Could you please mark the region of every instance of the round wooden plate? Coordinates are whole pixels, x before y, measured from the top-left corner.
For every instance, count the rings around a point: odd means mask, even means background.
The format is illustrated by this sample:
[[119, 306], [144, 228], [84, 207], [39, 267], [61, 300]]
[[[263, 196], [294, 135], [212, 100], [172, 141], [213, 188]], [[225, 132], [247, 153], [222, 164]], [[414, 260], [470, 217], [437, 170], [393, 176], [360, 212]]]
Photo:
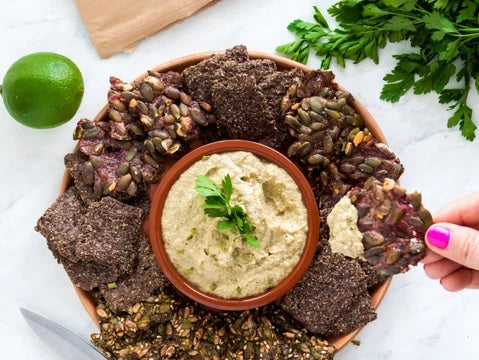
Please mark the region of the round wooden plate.
[[[172, 60], [151, 69], [158, 72], [174, 71], [181, 72], [182, 70], [203, 60], [218, 52], [206, 52], [191, 55]], [[279, 70], [289, 70], [295, 68], [299, 68], [304, 71], [309, 71], [313, 69], [286, 58], [281, 57], [261, 52], [250, 51], [249, 55], [251, 59], [269, 59], [276, 63]], [[385, 143], [386, 140], [380, 128], [366, 108], [355, 98], [354, 108], [361, 116], [365, 124], [376, 138]], [[99, 326], [97, 315], [95, 310], [96, 306], [95, 300], [85, 291], [74, 285], [74, 288], [82, 304], [93, 321]], [[327, 337], [326, 340], [338, 351], [347, 345], [358, 334], [362, 327], [343, 335], [332, 337]], [[392, 278], [390, 276], [386, 281], [376, 287], [371, 294], [371, 301], [374, 308], [377, 308], [384, 297], [390, 284]], [[73, 181], [67, 170], [65, 170], [60, 187], [60, 194], [64, 194], [71, 185]], [[94, 120], [97, 121], [105, 117], [107, 113], [108, 105], [105, 105], [95, 117]], [[145, 72], [134, 80], [140, 80], [147, 76]], [[342, 86], [338, 86], [343, 90]]]

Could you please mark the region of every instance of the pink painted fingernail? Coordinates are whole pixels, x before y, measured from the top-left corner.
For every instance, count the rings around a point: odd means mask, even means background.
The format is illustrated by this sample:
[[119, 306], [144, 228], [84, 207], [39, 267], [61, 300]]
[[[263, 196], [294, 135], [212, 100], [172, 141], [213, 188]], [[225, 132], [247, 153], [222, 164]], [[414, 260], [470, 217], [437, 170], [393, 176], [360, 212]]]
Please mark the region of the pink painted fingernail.
[[439, 248], [443, 249], [447, 247], [449, 243], [451, 234], [449, 230], [443, 227], [435, 225], [432, 225], [427, 232], [426, 236], [428, 241], [433, 245]]

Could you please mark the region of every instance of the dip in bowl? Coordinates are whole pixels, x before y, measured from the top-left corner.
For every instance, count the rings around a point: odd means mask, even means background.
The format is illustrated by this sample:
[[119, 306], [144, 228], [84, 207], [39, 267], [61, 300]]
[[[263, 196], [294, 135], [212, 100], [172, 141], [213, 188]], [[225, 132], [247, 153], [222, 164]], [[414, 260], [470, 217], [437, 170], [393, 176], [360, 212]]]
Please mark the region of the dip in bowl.
[[[154, 195], [149, 223], [151, 242], [156, 257], [163, 271], [176, 288], [192, 299], [209, 307], [224, 310], [242, 310], [261, 306], [280, 298], [299, 281], [313, 258], [319, 234], [319, 219], [317, 205], [312, 191], [302, 172], [288, 159], [277, 151], [258, 143], [240, 140], [227, 140], [203, 146], [191, 152], [178, 161], [164, 176]], [[222, 184], [226, 177], [230, 177], [232, 188], [229, 198], [230, 210], [240, 206], [240, 225], [245, 222], [250, 224], [249, 231], [243, 235], [240, 227], [225, 223], [229, 219], [214, 212], [205, 212], [207, 200], [195, 189], [199, 177], [206, 177], [224, 191]]]

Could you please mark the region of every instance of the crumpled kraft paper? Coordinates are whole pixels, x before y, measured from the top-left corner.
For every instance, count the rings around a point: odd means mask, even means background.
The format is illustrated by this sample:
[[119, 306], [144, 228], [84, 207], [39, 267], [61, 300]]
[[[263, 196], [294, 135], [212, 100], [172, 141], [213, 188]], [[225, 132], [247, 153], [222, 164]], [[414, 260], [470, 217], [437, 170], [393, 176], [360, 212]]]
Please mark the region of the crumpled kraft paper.
[[140, 40], [158, 31], [175, 22], [190, 16], [207, 5], [218, 0], [75, 0], [91, 39], [100, 57], [107, 58], [119, 52], [131, 52]]

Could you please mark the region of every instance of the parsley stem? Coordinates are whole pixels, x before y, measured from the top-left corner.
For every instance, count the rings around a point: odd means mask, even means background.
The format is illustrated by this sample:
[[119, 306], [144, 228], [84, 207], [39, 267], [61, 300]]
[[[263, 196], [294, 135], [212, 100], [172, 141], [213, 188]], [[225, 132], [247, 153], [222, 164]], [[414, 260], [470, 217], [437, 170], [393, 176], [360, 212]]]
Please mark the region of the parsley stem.
[[479, 37], [479, 33], [465, 34], [459, 34], [461, 33], [456, 34], [452, 33], [454, 34], [449, 34], [449, 35], [460, 38], [467, 38], [469, 39]]

